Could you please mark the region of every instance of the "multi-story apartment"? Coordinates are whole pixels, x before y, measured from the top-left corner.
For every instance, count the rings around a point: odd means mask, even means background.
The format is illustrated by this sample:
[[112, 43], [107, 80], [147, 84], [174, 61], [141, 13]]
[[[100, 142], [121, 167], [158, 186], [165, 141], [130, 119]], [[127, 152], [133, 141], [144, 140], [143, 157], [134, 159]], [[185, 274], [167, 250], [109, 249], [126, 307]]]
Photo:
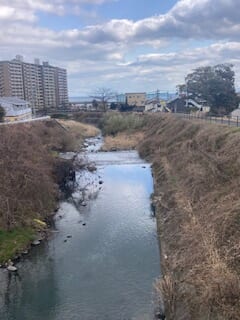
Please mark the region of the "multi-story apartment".
[[30, 102], [32, 106], [35, 110], [39, 110], [44, 109], [45, 104], [44, 103], [43, 87], [42, 70], [42, 66], [37, 62], [39, 61], [35, 60], [35, 64], [27, 63], [23, 63], [22, 65], [23, 75], [24, 87], [24, 91], [25, 95], [24, 96], [25, 100]]
[[58, 93], [57, 90], [57, 86], [55, 74], [55, 70], [56, 68], [52, 66], [50, 66], [48, 62], [43, 62], [42, 68], [43, 88], [44, 104], [46, 108], [53, 108], [58, 105], [57, 104], [57, 97]]
[[130, 106], [135, 106], [140, 107], [145, 106], [146, 98], [146, 93], [127, 93], [125, 94], [126, 98], [126, 103]]
[[16, 59], [9, 61], [0, 61], [0, 96], [16, 97], [27, 100], [34, 111], [50, 108], [65, 108], [68, 104], [67, 73], [65, 69], [51, 66], [48, 62], [45, 62], [41, 65], [38, 59], [35, 59], [34, 63], [29, 63], [23, 62], [22, 56], [16, 56]]
[[6, 61], [2, 61], [1, 63], [0, 61], [0, 96], [14, 96], [19, 98], [24, 99], [24, 89], [23, 78], [22, 65], [19, 63], [14, 61], [10, 62]]
[[57, 93], [56, 98], [57, 96], [57, 105], [61, 106], [62, 107], [66, 107], [68, 104], [68, 94], [67, 77], [67, 73], [66, 69], [59, 68], [55, 68], [55, 80]]

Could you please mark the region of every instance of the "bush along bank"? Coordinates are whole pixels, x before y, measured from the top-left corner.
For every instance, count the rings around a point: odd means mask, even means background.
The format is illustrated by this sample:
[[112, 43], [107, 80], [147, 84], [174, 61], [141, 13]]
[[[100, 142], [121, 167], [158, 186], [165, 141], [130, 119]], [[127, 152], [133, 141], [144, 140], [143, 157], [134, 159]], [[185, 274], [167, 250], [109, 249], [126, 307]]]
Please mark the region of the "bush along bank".
[[72, 162], [58, 158], [58, 153], [67, 151], [78, 150], [87, 134], [82, 133], [83, 129], [82, 124], [78, 131], [75, 125], [73, 132], [70, 128], [65, 128], [53, 119], [45, 122], [38, 122], [5, 126], [0, 126], [0, 174], [1, 178], [0, 191], [0, 264], [4, 264], [10, 259], [16, 257], [28, 248], [31, 242], [36, 243], [43, 237], [47, 230], [47, 222], [51, 214], [55, 211], [59, 197], [59, 185], [63, 185], [67, 178], [73, 178], [73, 169]]
[[143, 138], [143, 133], [142, 129], [145, 124], [145, 118], [143, 115], [128, 113], [111, 112], [105, 114], [100, 124], [100, 127], [104, 136], [104, 143], [100, 150], [105, 151], [128, 150], [135, 149], [138, 144]]
[[235, 320], [240, 319], [240, 259], [239, 250], [240, 228], [240, 163], [239, 159], [240, 139], [240, 133], [239, 129], [215, 125], [201, 124], [180, 119], [170, 115], [154, 115], [147, 118], [147, 123], [144, 129], [144, 138], [139, 147], [140, 155], [150, 160], [153, 164], [153, 170], [155, 181], [155, 193], [154, 200], [156, 207], [161, 246], [163, 276], [155, 285], [160, 297], [164, 302], [167, 320], [188, 320], [203, 319]]

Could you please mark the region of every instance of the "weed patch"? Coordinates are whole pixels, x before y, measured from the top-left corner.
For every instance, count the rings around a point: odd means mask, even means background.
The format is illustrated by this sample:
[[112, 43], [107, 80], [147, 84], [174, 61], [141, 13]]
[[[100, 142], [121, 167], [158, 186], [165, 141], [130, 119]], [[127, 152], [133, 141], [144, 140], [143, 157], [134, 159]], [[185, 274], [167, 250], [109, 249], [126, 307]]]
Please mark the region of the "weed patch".
[[17, 254], [22, 252], [29, 244], [34, 238], [34, 233], [33, 229], [29, 228], [18, 228], [11, 231], [0, 230], [0, 263], [2, 263], [6, 262]]

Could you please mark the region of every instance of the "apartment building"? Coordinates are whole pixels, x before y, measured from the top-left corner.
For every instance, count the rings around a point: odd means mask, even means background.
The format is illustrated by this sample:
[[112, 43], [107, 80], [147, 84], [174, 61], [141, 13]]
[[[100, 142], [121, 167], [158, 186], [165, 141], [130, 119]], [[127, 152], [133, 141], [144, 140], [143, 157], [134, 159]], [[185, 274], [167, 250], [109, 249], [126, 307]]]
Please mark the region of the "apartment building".
[[127, 93], [125, 94], [126, 98], [126, 103], [130, 106], [135, 106], [140, 107], [145, 106], [146, 98], [146, 93]]
[[6, 61], [2, 61], [1, 63], [0, 61], [0, 96], [13, 96], [17, 97], [21, 99], [24, 99], [24, 89], [23, 78], [22, 67], [19, 63], [14, 61], [10, 62]]
[[44, 109], [45, 104], [44, 103], [43, 85], [42, 70], [42, 66], [39, 65], [37, 59], [34, 64], [28, 63], [23, 63], [22, 66], [23, 75], [24, 93], [24, 97], [27, 102], [28, 100], [34, 110], [40, 110]]
[[66, 69], [58, 68], [59, 67], [55, 68], [55, 79], [57, 95], [56, 94], [57, 102], [56, 100], [57, 104], [58, 105], [62, 107], [66, 107], [68, 104], [68, 94], [67, 77], [67, 73]]
[[58, 93], [57, 90], [57, 86], [55, 74], [55, 70], [56, 68], [52, 66], [47, 62], [43, 62], [42, 68], [43, 88], [44, 104], [46, 108], [55, 108], [57, 105], [57, 97]]
[[67, 70], [61, 68], [52, 66], [48, 62], [44, 62], [41, 66], [39, 59], [35, 59], [34, 63], [26, 63], [21, 56], [16, 56], [16, 58], [10, 61], [0, 61], [0, 97], [17, 97], [25, 100], [29, 102], [33, 110], [36, 111], [51, 108], [64, 108], [68, 106]]

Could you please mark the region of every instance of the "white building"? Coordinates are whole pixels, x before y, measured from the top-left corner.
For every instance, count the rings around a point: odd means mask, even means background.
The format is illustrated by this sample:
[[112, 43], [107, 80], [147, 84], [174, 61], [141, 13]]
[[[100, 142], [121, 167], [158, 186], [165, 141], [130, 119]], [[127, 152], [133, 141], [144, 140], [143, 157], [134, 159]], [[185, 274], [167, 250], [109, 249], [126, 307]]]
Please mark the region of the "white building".
[[30, 119], [32, 118], [32, 109], [31, 111], [30, 105], [27, 101], [20, 99], [16, 97], [0, 97], [0, 105], [5, 111], [5, 121], [8, 122]]

